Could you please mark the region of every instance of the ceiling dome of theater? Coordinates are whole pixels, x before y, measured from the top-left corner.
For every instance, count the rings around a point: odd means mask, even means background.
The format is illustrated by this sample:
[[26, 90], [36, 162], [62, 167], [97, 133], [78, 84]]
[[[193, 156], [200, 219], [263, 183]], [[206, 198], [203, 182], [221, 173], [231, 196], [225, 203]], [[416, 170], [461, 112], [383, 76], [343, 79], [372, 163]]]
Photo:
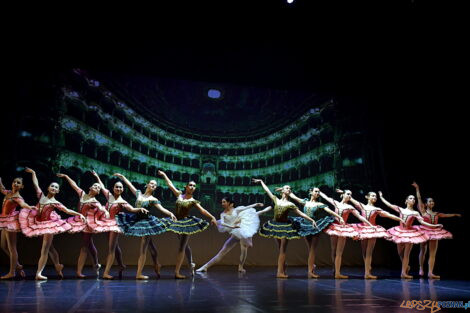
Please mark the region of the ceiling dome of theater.
[[173, 127], [205, 135], [218, 135], [229, 136], [252, 135], [285, 126], [313, 107], [318, 107], [325, 101], [311, 92], [294, 90], [282, 90], [225, 83], [217, 83], [194, 81], [170, 78], [160, 78], [151, 76], [109, 73], [95, 73], [103, 85], [142, 115]]

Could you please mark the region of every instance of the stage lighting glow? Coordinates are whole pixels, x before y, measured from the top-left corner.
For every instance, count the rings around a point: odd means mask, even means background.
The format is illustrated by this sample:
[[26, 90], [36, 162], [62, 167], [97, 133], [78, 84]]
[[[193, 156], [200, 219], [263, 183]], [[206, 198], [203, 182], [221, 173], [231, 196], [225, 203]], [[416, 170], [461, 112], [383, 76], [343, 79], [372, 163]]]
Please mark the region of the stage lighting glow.
[[294, 1], [295, 0], [287, 0], [287, 3], [292, 4]]
[[221, 92], [219, 90], [215, 89], [209, 89], [208, 94], [209, 97], [213, 99], [219, 99], [221, 95]]

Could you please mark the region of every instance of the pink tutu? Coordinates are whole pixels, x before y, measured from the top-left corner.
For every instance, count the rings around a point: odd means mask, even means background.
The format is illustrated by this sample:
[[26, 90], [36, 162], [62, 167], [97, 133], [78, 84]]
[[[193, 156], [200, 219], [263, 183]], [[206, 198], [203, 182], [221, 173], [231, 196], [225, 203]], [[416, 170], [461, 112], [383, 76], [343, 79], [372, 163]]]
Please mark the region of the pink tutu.
[[450, 232], [446, 230], [441, 227], [433, 228], [427, 226], [421, 225], [417, 227], [419, 227], [421, 231], [425, 232], [429, 239], [430, 240], [453, 239], [453, 235]]
[[51, 212], [49, 220], [43, 221], [38, 221], [36, 218], [38, 210], [22, 209], [19, 216], [19, 221], [21, 228], [21, 230], [25, 236], [30, 237], [40, 236], [46, 234], [53, 234], [53, 235], [69, 231], [73, 227], [65, 220], [61, 219], [59, 215], [55, 212]]
[[332, 223], [323, 231], [327, 234], [331, 236], [345, 237], [349, 238], [358, 239], [359, 237], [359, 232], [355, 230], [355, 229], [351, 224], [347, 224], [343, 225], [342, 224]]
[[82, 220], [79, 216], [74, 216], [67, 218], [67, 223], [71, 225], [71, 229], [67, 232], [72, 233], [76, 233], [84, 231], [87, 226], [88, 225], [84, 222]]
[[428, 237], [425, 232], [421, 230], [419, 226], [412, 226], [409, 228], [404, 228], [400, 226], [396, 226], [387, 230], [387, 231], [390, 236], [389, 238], [385, 238], [398, 244], [401, 243], [410, 243], [417, 244], [422, 243], [428, 241]]
[[10, 215], [6, 216], [0, 216], [0, 229], [5, 229], [10, 232], [21, 232], [21, 228], [20, 226], [18, 216], [19, 218], [19, 211], [13, 211]]
[[104, 212], [97, 210], [88, 210], [86, 216], [85, 215], [88, 225], [88, 227], [83, 231], [86, 232], [96, 233], [107, 232], [112, 232], [123, 233], [117, 224], [117, 223], [115, 218], [107, 218], [104, 216]]
[[354, 228], [359, 234], [359, 239], [361, 240], [365, 239], [378, 238], [386, 238], [390, 237], [390, 235], [387, 231], [386, 229], [379, 225], [375, 225], [374, 227], [368, 226], [370, 225], [356, 224], [351, 224]]

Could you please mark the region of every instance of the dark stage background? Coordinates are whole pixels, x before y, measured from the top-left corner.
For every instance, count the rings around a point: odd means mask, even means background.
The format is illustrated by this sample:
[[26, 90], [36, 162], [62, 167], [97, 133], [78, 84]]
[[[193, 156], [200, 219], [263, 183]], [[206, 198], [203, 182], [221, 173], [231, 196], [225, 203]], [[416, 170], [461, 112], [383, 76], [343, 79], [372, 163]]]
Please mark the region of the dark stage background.
[[[92, 179], [84, 167], [91, 165], [105, 178], [118, 168], [140, 186], [160, 168], [171, 172], [173, 180], [182, 188], [185, 178], [192, 177], [200, 184], [198, 198], [215, 214], [221, 196], [235, 193], [239, 203], [244, 204], [266, 200], [260, 189], [243, 180], [257, 168], [273, 187], [287, 182], [301, 195], [315, 183], [331, 195], [334, 188], [351, 188], [356, 199], [361, 200], [368, 190], [382, 190], [391, 203], [402, 205], [406, 196], [414, 192], [410, 184], [417, 180], [424, 196], [433, 196], [438, 211], [463, 214], [463, 218], [441, 219], [446, 228], [454, 234], [454, 239], [440, 243], [435, 272], [453, 276], [462, 275], [468, 232], [464, 200], [468, 186], [463, 180], [469, 168], [464, 150], [467, 142], [464, 83], [457, 75], [464, 66], [465, 51], [459, 39], [458, 25], [432, 26], [415, 17], [423, 13], [407, 4], [399, 16], [403, 23], [377, 29], [373, 34], [360, 27], [336, 30], [315, 27], [299, 12], [287, 12], [284, 20], [290, 29], [271, 20], [272, 29], [263, 31], [245, 25], [223, 34], [203, 32], [191, 38], [178, 40], [164, 35], [158, 41], [113, 37], [91, 39], [87, 36], [35, 37], [17, 41], [10, 58], [3, 60], [10, 81], [5, 85], [10, 95], [2, 104], [2, 126], [3, 144], [0, 173], [6, 187], [17, 174], [25, 177], [26, 187], [23, 193], [29, 204], [35, 202], [29, 177], [20, 171], [27, 165], [39, 171], [40, 184], [45, 189], [55, 171], [65, 171], [86, 190]], [[217, 252], [227, 236], [212, 229], [192, 237], [191, 244], [196, 262], [201, 265]], [[277, 252], [273, 241], [256, 236], [247, 261], [247, 265], [275, 265]], [[54, 240], [64, 264], [75, 265], [80, 243], [80, 235], [60, 235]], [[378, 240], [374, 257], [375, 266], [399, 268], [399, 260], [394, 243]], [[18, 246], [21, 263], [34, 265], [39, 257], [40, 240], [21, 237]], [[176, 251], [176, 238], [169, 233], [156, 238], [162, 264], [172, 265]], [[303, 240], [295, 240], [288, 246], [288, 265], [306, 265], [307, 254]], [[362, 266], [359, 243], [348, 241], [343, 258], [344, 265]], [[121, 238], [126, 265], [137, 262], [136, 238]], [[328, 237], [322, 235], [317, 257], [319, 266], [331, 266]], [[62, 181], [62, 192], [57, 198], [74, 209], [76, 195]], [[160, 179], [157, 194], [167, 208], [172, 208], [172, 198]], [[101, 263], [105, 261], [106, 235], [96, 235]], [[239, 251], [233, 250], [221, 264], [237, 264]], [[206, 96], [209, 88], [222, 90], [222, 98], [214, 101]], [[274, 137], [271, 147], [267, 136], [290, 127], [295, 131]], [[145, 117], [156, 127], [144, 127], [134, 119]], [[412, 270], [416, 270], [418, 247], [412, 251]], [[309, 116], [305, 124], [294, 126], [305, 113]], [[378, 222], [387, 227], [396, 225], [384, 218]], [[126, 116], [120, 102], [135, 112]], [[158, 136], [162, 129], [178, 137]], [[191, 138], [195, 142], [181, 142], [179, 138]], [[0, 260], [4, 266], [8, 260], [2, 253]], [[95, 141], [86, 139], [96, 131]], [[113, 179], [105, 184], [111, 189]], [[128, 194], [126, 198], [130, 203], [134, 199]], [[290, 150], [289, 141], [297, 144]], [[303, 138], [310, 132], [313, 139]], [[252, 145], [242, 146], [247, 139]], [[118, 121], [112, 123], [108, 114]], [[274, 149], [278, 155], [267, 154]], [[235, 148], [223, 148], [232, 143]]]

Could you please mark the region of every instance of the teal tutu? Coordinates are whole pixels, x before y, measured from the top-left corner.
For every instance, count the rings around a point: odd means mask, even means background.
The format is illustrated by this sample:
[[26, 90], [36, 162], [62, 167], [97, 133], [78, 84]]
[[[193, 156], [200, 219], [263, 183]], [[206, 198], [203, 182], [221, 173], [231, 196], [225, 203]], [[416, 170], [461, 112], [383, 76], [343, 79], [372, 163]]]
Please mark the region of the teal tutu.
[[302, 237], [299, 233], [298, 230], [299, 223], [295, 223], [294, 219], [289, 217], [287, 222], [279, 222], [272, 220], [265, 222], [259, 230], [259, 234], [264, 237], [280, 239], [298, 239]]
[[167, 226], [167, 230], [175, 233], [188, 235], [197, 233], [203, 231], [208, 228], [209, 224], [208, 222], [204, 220], [194, 216], [190, 216], [176, 221], [172, 221], [171, 218], [163, 218], [164, 222]]
[[298, 229], [298, 231], [299, 235], [303, 237], [311, 235], [315, 235], [321, 232], [326, 228], [332, 223], [335, 221], [334, 217], [330, 216], [325, 216], [321, 218], [316, 220], [315, 220], [318, 228], [313, 227], [312, 222], [309, 221], [301, 217], [294, 217], [293, 220], [294, 228]]
[[167, 224], [164, 219], [160, 219], [153, 215], [140, 213], [136, 214], [122, 212], [116, 215], [116, 220], [118, 225], [125, 235], [142, 237], [145, 236], [157, 235], [167, 231]]

